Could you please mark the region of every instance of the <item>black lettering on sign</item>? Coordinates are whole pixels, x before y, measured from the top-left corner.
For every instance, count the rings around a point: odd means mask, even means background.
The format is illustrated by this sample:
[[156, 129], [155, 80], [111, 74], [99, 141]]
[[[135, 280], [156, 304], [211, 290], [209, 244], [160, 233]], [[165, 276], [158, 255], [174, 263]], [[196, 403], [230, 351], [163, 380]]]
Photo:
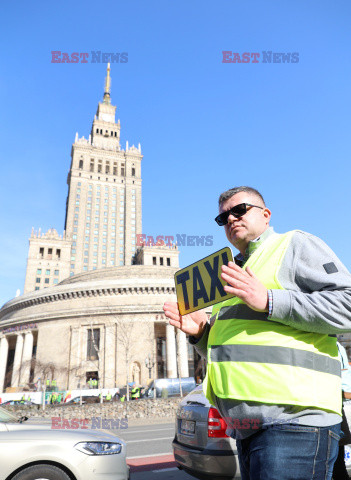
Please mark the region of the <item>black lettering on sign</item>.
[[228, 265], [229, 261], [228, 259], [227, 252], [223, 252], [222, 255], [222, 261], [224, 265]]
[[221, 297], [226, 296], [226, 292], [225, 292], [222, 284], [218, 275], [219, 260], [219, 256], [215, 256], [213, 260], [213, 269], [212, 267], [209, 262], [209, 261], [204, 262], [206, 269], [209, 274], [211, 279], [210, 300], [211, 301], [215, 299], [216, 292], [216, 288], [221, 296]]
[[[193, 306], [196, 307], [198, 306], [198, 300], [202, 298], [205, 303], [209, 302], [207, 294], [206, 289], [202, 280], [199, 269], [196, 265], [193, 269]], [[199, 284], [199, 289], [198, 287]]]
[[184, 299], [184, 306], [185, 310], [187, 310], [191, 307], [189, 307], [189, 303], [188, 294], [186, 288], [186, 283], [190, 278], [189, 272], [187, 271], [186, 271], [181, 274], [177, 276], [177, 284], [181, 284], [182, 286], [183, 295]]

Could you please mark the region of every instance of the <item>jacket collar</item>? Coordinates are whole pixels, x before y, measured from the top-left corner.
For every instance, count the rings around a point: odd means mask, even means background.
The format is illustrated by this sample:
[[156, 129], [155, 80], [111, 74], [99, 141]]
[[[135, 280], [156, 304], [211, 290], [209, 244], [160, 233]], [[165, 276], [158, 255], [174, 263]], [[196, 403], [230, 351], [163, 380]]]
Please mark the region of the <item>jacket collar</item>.
[[274, 233], [273, 227], [268, 227], [268, 229], [263, 232], [260, 236], [253, 240], [249, 242], [247, 247], [245, 251], [245, 255], [243, 256], [240, 252], [239, 254], [235, 256], [235, 260], [238, 265], [245, 263], [255, 250], [268, 238]]

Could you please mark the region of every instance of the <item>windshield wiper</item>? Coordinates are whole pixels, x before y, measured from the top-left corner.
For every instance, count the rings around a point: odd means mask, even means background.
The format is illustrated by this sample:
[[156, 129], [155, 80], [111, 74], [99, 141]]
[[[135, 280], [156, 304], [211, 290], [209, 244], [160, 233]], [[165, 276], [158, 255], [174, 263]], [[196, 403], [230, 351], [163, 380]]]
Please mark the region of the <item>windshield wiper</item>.
[[23, 423], [24, 421], [28, 420], [28, 417], [24, 416], [23, 416], [19, 418], [18, 421], [19, 423]]

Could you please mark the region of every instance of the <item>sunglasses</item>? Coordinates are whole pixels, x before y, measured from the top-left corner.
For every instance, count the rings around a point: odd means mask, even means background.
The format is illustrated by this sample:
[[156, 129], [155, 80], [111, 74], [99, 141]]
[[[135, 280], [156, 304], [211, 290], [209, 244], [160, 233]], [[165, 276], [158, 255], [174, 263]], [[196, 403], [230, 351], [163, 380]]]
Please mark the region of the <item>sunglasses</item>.
[[264, 209], [265, 208], [259, 206], [247, 203], [242, 203], [233, 207], [227, 211], [220, 214], [215, 218], [216, 223], [220, 226], [223, 226], [227, 224], [229, 215], [232, 214], [235, 218], [239, 218], [247, 213], [248, 207], [254, 207], [262, 209]]

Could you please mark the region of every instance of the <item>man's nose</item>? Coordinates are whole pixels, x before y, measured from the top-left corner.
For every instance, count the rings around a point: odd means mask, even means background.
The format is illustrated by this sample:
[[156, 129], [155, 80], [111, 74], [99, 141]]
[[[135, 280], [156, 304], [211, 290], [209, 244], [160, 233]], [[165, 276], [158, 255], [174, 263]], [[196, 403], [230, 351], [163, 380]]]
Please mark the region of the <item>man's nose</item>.
[[230, 224], [235, 223], [233, 222], [238, 219], [235, 217], [234, 216], [231, 212], [228, 217], [228, 224]]

